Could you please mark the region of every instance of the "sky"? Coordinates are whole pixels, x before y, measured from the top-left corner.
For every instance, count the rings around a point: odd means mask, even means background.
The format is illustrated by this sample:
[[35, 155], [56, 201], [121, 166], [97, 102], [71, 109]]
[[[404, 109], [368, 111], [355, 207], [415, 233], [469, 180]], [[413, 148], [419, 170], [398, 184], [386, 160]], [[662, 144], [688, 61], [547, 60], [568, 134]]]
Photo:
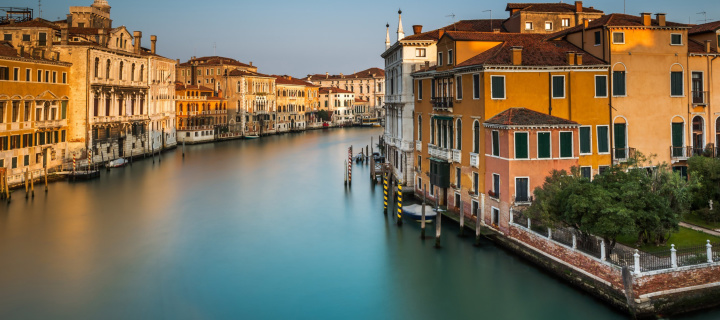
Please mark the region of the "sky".
[[[309, 0], [130, 0], [109, 0], [114, 27], [124, 25], [131, 31], [143, 31], [143, 46], [149, 47], [149, 35], [158, 35], [157, 49], [159, 54], [183, 62], [194, 56], [220, 55], [236, 59], [246, 63], [252, 61], [262, 74], [285, 74], [299, 77], [317, 73], [349, 74], [372, 67], [384, 68], [384, 63], [380, 55], [384, 50], [386, 22], [390, 24], [391, 42], [397, 41], [398, 7], [403, 10], [403, 25], [406, 35], [412, 34], [412, 25], [419, 24], [426, 31], [445, 26], [459, 20], [475, 19], [505, 19], [509, 15], [504, 10], [507, 1], [471, 0], [420, 1], [414, 0], [375, 0], [353, 1]], [[720, 20], [720, 0], [585, 0], [582, 4], [586, 7], [592, 6], [607, 13], [625, 13], [637, 15], [641, 12], [666, 13], [668, 21], [687, 23], [703, 23], [705, 16], [710, 21]], [[49, 20], [65, 19], [70, 6], [90, 6], [94, 0], [43, 0], [42, 5], [42, 17]], [[30, 7], [35, 9], [35, 17], [40, 16], [37, 0], [4, 0], [1, 6]], [[549, 1], [523, 0], [515, 2], [553, 2]]]

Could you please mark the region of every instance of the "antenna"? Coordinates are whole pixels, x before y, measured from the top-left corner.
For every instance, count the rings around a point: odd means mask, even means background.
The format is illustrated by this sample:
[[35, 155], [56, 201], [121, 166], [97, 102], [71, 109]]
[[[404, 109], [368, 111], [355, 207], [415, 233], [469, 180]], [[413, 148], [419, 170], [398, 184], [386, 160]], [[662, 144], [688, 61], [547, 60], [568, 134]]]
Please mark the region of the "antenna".
[[490, 14], [490, 32], [493, 32], [494, 31], [492, 20], [492, 10], [485, 10], [481, 12], [489, 12]]
[[42, 5], [41, 0], [38, 0], [38, 5], [40, 18], [44, 17], [43, 16]]
[[452, 17], [453, 21], [453, 25], [454, 31], [456, 31], [455, 20], [455, 16], [457, 16], [453, 13], [449, 14], [451, 15], [446, 15], [446, 17]]

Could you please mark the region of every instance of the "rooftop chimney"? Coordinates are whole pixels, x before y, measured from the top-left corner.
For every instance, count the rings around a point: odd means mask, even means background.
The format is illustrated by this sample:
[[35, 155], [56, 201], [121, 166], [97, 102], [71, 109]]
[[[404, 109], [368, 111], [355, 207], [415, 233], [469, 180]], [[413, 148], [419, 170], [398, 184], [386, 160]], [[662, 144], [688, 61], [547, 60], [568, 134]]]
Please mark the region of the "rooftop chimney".
[[641, 13], [642, 20], [643, 26], [651, 26], [652, 19], [651, 18], [651, 13], [649, 13], [643, 12], [645, 13]]
[[445, 31], [444, 29], [440, 29], [438, 30], [439, 34], [439, 38], [442, 38], [443, 34], [444, 36]]
[[326, 79], [329, 78], [329, 74], [330, 73], [326, 72]]
[[413, 25], [413, 28], [414, 34], [418, 34], [422, 33], [422, 25]]
[[575, 1], [575, 12], [579, 13], [582, 12], [583, 8], [582, 3], [582, 1]]
[[140, 31], [134, 31], [133, 35], [134, 35], [135, 40], [134, 45], [134, 50], [136, 54], [139, 54], [141, 50], [141, 46], [142, 32]]
[[500, 33], [500, 29], [498, 28], [494, 28], [493, 31], [493, 33]]
[[252, 67], [253, 66], [253, 62], [251, 61], [249, 61], [249, 65]]
[[68, 43], [68, 37], [69, 37], [68, 33], [68, 29], [62, 29], [61, 32], [61, 45], [67, 45]]
[[710, 53], [711, 51], [711, 40], [705, 40], [705, 49], [706, 53]]
[[154, 54], [156, 53], [156, 48], [157, 36], [155, 35], [151, 35], [150, 40], [151, 38], [151, 53]]
[[664, 13], [657, 13], [656, 16], [657, 21], [658, 25], [658, 26], [662, 26], [662, 27], [666, 26], [666, 14]]
[[340, 77], [343, 78], [344, 78], [344, 77], [343, 73], [340, 73]]
[[570, 65], [575, 65], [575, 56], [576, 56], [575, 52], [571, 51], [567, 52], [566, 51], [567, 60], [567, 64]]
[[583, 19], [583, 24], [584, 28], [588, 28], [589, 22], [589, 20], [587, 19]]
[[21, 45], [17, 47], [18, 55], [21, 57], [25, 56], [24, 55], [24, 46]]
[[576, 57], [575, 55], [576, 61], [576, 65], [583, 65], [583, 54], [581, 53], [576, 53]]
[[522, 65], [522, 51], [523, 47], [521, 46], [513, 46], [511, 49], [512, 53], [511, 58], [512, 65], [517, 66]]

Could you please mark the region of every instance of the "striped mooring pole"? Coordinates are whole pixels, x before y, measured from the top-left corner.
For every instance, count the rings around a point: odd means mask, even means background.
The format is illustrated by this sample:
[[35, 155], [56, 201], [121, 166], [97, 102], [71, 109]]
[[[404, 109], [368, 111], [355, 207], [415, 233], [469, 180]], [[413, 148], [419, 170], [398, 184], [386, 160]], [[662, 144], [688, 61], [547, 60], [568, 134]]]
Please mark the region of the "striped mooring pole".
[[383, 181], [384, 201], [384, 214], [387, 215], [388, 207], [388, 175], [389, 174], [385, 173], [383, 175]]
[[74, 153], [73, 156], [73, 164], [72, 162], [73, 168], [73, 174], [75, 173], [76, 169], [76, 157]]
[[348, 185], [351, 185], [352, 181], [352, 145], [348, 150]]
[[402, 226], [402, 186], [399, 182], [397, 188], [397, 201], [398, 205], [397, 214], [397, 224], [398, 226]]

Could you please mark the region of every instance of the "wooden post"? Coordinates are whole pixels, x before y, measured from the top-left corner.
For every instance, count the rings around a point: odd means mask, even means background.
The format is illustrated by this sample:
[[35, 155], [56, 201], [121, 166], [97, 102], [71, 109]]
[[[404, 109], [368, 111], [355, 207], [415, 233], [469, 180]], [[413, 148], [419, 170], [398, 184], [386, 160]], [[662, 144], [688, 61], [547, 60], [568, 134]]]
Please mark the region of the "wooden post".
[[421, 239], [425, 239], [426, 218], [426, 207], [425, 209], [426, 203], [426, 193], [425, 195], [426, 188], [423, 184], [422, 189], [423, 196], [422, 198], [421, 219]]
[[402, 186], [399, 182], [397, 188], [397, 207], [398, 205], [397, 214], [397, 223], [398, 227], [402, 226], [402, 207], [403, 203]]
[[345, 160], [344, 163], [344, 183], [347, 187], [347, 160]]
[[[4, 182], [4, 173], [3, 171], [0, 171], [0, 199], [4, 199], [5, 195]], [[2, 170], [2, 168], [0, 168], [0, 170]]]
[[460, 216], [459, 218], [460, 228], [459, 235], [460, 237], [464, 237], [464, 209], [462, 203], [462, 201], [460, 201], [460, 208], [459, 212]]
[[151, 147], [150, 145], [152, 159], [153, 161], [153, 163], [155, 163], [154, 150], [154, 139], [150, 138], [152, 139], [151, 142]]
[[33, 172], [29, 172], [30, 177], [31, 193], [33, 199], [34, 197], [34, 179]]
[[185, 155], [185, 139], [183, 139], [182, 144], [182, 156], [184, 159]]
[[479, 208], [476, 209], [476, 245], [478, 245], [479, 247], [481, 231], [481, 226], [483, 222], [484, 216], [484, 212], [485, 194], [481, 194], [481, 202]]
[[[131, 146], [130, 151], [130, 157], [129, 162], [130, 160], [130, 166], [132, 166], [133, 162], [133, 149]], [[132, 144], [131, 145], [132, 147]]]
[[45, 174], [45, 191], [47, 194], [48, 190], [48, 174], [47, 167], [44, 168]]
[[27, 168], [24, 174], [24, 180], [26, 195], [26, 199], [29, 198], [29, 194], [28, 179], [28, 170]]
[[5, 187], [6, 197], [9, 203], [11, 199], [11, 196], [9, 192], [9, 175], [6, 171], [5, 176]]
[[441, 248], [441, 227], [442, 215], [440, 211], [439, 210], [439, 201], [437, 191], [436, 194], [436, 199], [435, 203], [436, 211], [436, 235], [435, 248]]

